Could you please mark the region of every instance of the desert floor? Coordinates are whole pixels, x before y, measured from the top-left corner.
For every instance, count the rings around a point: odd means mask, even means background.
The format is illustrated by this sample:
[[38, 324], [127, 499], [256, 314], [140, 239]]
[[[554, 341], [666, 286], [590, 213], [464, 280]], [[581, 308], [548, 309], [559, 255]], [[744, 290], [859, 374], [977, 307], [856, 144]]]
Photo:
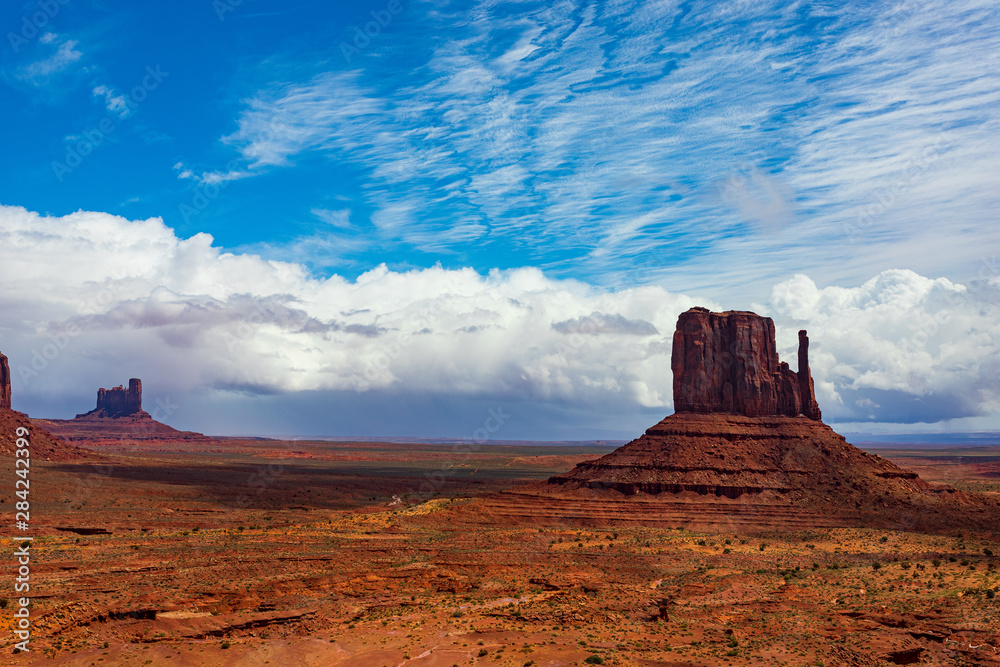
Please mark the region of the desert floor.
[[[158, 443], [94, 446], [101, 458], [88, 462], [33, 462], [31, 472], [31, 583], [33, 635], [29, 653], [15, 653], [10, 613], [1, 614], [0, 663], [42, 665], [349, 665], [353, 666], [582, 665], [1000, 665], [999, 534], [919, 534], [902, 530], [818, 529], [797, 532], [691, 531], [684, 526], [658, 527], [570, 524], [542, 516], [513, 525], [490, 519], [489, 495], [525, 481], [540, 480], [612, 450], [613, 446], [486, 446], [472, 453], [444, 444], [335, 443], [221, 439], [205, 445]], [[996, 492], [998, 452], [982, 450], [949, 461], [947, 452], [879, 451], [930, 479]], [[2, 596], [12, 610], [16, 543], [6, 539]], [[14, 489], [13, 469], [4, 466], [2, 485]]]

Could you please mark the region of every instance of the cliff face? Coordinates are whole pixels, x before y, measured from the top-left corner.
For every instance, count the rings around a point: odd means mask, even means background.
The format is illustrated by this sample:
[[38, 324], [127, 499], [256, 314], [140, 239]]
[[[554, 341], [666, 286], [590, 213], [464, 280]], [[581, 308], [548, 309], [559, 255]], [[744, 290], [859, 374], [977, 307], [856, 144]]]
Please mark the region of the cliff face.
[[7, 357], [0, 353], [0, 409], [11, 409], [11, 387], [9, 363]]
[[142, 392], [141, 379], [131, 378], [127, 389], [120, 385], [111, 389], [100, 388], [98, 392], [97, 404], [96, 409], [84, 414], [77, 415], [77, 418], [122, 418], [146, 415], [142, 408], [141, 396]]
[[681, 314], [673, 338], [672, 360], [674, 404], [676, 413], [728, 413], [754, 417], [765, 416], [804, 416], [820, 421], [821, 414], [815, 399], [813, 385], [808, 364], [808, 338], [805, 331], [799, 331], [799, 370], [795, 372], [777, 358], [773, 320], [750, 312], [734, 311], [715, 314], [704, 308], [696, 307]]

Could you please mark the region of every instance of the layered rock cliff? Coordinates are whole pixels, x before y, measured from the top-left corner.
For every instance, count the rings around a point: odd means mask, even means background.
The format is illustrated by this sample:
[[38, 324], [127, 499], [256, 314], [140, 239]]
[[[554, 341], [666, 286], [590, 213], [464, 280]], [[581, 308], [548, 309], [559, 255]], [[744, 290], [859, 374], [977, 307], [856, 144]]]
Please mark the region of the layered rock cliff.
[[774, 322], [751, 312], [737, 311], [714, 313], [705, 308], [695, 307], [681, 314], [674, 334], [671, 362], [675, 413], [728, 413], [754, 417], [783, 415], [792, 417], [800, 415], [819, 421], [821, 415], [815, 396], [808, 363], [808, 337], [805, 331], [799, 331], [798, 371], [792, 371], [787, 363], [779, 361], [776, 349]]
[[131, 378], [127, 389], [120, 385], [111, 389], [100, 388], [98, 391], [97, 404], [95, 409], [87, 413], [77, 415], [76, 419], [95, 418], [103, 418], [118, 419], [132, 417], [140, 418], [149, 415], [142, 410], [142, 385], [140, 379]]

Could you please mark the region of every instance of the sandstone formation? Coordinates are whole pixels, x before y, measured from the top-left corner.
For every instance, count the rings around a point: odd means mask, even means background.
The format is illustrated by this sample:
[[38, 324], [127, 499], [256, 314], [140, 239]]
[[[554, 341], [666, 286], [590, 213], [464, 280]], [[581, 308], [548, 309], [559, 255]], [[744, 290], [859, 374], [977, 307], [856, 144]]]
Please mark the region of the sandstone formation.
[[180, 431], [158, 421], [142, 408], [142, 384], [139, 378], [131, 378], [127, 389], [123, 385], [109, 389], [99, 388], [96, 408], [87, 413], [79, 414], [72, 420], [48, 419], [35, 421], [67, 441], [80, 441], [92, 444], [117, 443], [124, 441], [208, 441], [208, 437], [197, 432]]
[[822, 416], [816, 402], [808, 362], [808, 338], [804, 330], [799, 332], [798, 371], [792, 372], [787, 363], [778, 361], [773, 320], [750, 312], [736, 311], [713, 313], [702, 307], [695, 307], [681, 314], [674, 334], [671, 362], [675, 411], [679, 413], [731, 413], [754, 417], [779, 415], [794, 416], [801, 415], [819, 421]]
[[0, 353], [0, 409], [11, 409], [11, 382], [9, 365], [7, 357]]
[[95, 409], [87, 413], [77, 415], [76, 419], [93, 418], [109, 418], [113, 419], [120, 418], [149, 416], [142, 409], [142, 385], [140, 379], [134, 378], [129, 380], [129, 386], [127, 390], [121, 385], [111, 389], [100, 388], [98, 391], [97, 404]]
[[[998, 519], [998, 501], [958, 491], [945, 485], [932, 485], [887, 460], [859, 450], [821, 421], [808, 364], [808, 338], [804, 330], [799, 333], [798, 371], [777, 359], [773, 320], [748, 312], [711, 313], [706, 308], [693, 308], [680, 315], [673, 339], [672, 361], [675, 413], [647, 430], [642, 436], [598, 460], [581, 463], [565, 474], [551, 477], [546, 485], [521, 487], [492, 502], [491, 513], [513, 519], [554, 514], [562, 521], [630, 522], [698, 526], [801, 528], [805, 526], [868, 525], [935, 528], [990, 524]], [[592, 501], [600, 496], [599, 508]]]

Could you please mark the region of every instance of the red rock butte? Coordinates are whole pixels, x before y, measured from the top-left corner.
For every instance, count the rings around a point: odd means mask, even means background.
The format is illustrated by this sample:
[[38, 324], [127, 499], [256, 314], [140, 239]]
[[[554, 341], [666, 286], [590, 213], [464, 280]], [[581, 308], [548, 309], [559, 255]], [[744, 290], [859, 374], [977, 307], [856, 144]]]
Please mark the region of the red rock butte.
[[100, 388], [97, 395], [97, 403], [95, 409], [69, 420], [57, 419], [35, 419], [36, 422], [67, 441], [77, 441], [93, 443], [131, 441], [206, 441], [211, 439], [200, 433], [177, 430], [156, 420], [142, 408], [142, 381], [137, 378], [131, 378], [127, 389], [121, 385], [110, 389]]
[[131, 378], [127, 389], [121, 385], [111, 389], [100, 388], [98, 391], [97, 404], [95, 409], [87, 413], [77, 415], [75, 419], [96, 418], [106, 418], [115, 419], [133, 416], [141, 418], [143, 414], [149, 416], [142, 409], [142, 384], [139, 378]]
[[759, 316], [751, 312], [737, 311], [714, 313], [703, 307], [695, 307], [681, 314], [673, 338], [671, 362], [675, 413], [729, 413], [755, 417], [781, 415], [794, 417], [800, 414], [819, 422], [821, 413], [816, 401], [808, 361], [809, 339], [805, 330], [799, 331], [798, 370], [793, 372], [786, 362], [780, 362], [776, 351], [774, 322], [769, 318]]
[[642, 435], [611, 453], [544, 482], [516, 488], [487, 500], [478, 511], [494, 520], [540, 522], [552, 520], [589, 525], [639, 524], [734, 530], [785, 529], [844, 526], [877, 526], [901, 529], [947, 530], [962, 526], [995, 526], [1000, 516], [1000, 502], [987, 496], [963, 493], [945, 485], [932, 485], [885, 459], [856, 448], [821, 421], [808, 362], [808, 336], [799, 331], [798, 370], [793, 371], [777, 357], [773, 320], [749, 312], [733, 311], [716, 314], [698, 306], [681, 314], [673, 337], [672, 364], [675, 411]]

